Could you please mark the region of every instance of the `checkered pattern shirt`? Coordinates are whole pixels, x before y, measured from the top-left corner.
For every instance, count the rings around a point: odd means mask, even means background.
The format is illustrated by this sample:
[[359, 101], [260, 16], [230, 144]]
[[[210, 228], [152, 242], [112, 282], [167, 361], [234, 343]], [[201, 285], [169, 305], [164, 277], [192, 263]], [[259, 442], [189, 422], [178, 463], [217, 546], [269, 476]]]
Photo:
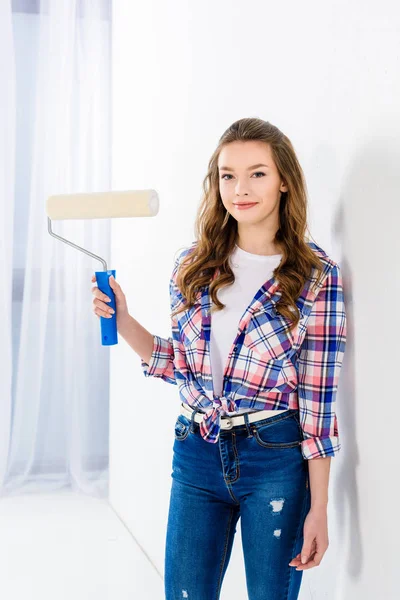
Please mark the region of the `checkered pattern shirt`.
[[[290, 320], [279, 314], [276, 305], [281, 295], [278, 281], [273, 277], [262, 285], [240, 319], [236, 336], [231, 345], [223, 378], [223, 395], [217, 396], [213, 391], [210, 357], [211, 299], [208, 286], [202, 288], [197, 294], [195, 305], [172, 318], [172, 336], [167, 339], [154, 334], [153, 349], [149, 364], [141, 359], [142, 371], [146, 377], [158, 377], [179, 387], [180, 401], [204, 413], [200, 426], [200, 433], [204, 440], [211, 443], [218, 443], [221, 416], [245, 408], [251, 410], [275, 410], [298, 409], [303, 438], [301, 449], [304, 459], [335, 456], [340, 449], [337, 418], [335, 408], [338, 383], [346, 342], [346, 317], [341, 272], [337, 263], [330, 259], [324, 251], [313, 242], [306, 241], [323, 263], [324, 274], [316, 291], [310, 289], [316, 278], [316, 272], [312, 272], [296, 302], [301, 318], [295, 329], [289, 332]], [[170, 296], [171, 312], [186, 301], [175, 283], [180, 263], [196, 244], [182, 250], [175, 261], [170, 281]], [[213, 280], [219, 275], [216, 269]]]

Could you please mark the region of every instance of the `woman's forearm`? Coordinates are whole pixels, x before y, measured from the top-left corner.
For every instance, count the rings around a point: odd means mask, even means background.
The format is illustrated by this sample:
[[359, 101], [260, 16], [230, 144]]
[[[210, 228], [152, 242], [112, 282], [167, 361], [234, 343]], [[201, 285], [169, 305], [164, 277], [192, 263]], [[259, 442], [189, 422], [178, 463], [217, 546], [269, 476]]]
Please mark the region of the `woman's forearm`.
[[310, 482], [311, 502], [311, 509], [326, 509], [328, 501], [328, 492], [330, 469], [331, 457], [326, 457], [322, 458], [309, 459], [308, 462]]
[[149, 364], [153, 349], [154, 336], [137, 321], [129, 315], [127, 319], [118, 326], [118, 332], [133, 350], [148, 364]]

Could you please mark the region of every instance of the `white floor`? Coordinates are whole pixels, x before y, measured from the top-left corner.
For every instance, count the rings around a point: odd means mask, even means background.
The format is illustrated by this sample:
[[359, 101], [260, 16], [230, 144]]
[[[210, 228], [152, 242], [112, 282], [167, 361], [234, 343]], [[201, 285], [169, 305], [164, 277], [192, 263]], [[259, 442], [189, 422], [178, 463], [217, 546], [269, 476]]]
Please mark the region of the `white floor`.
[[33, 495], [0, 497], [0, 557], [2, 598], [9, 600], [142, 600], [164, 600], [164, 589], [162, 579], [138, 546], [129, 532], [107, 502], [86, 496], [65, 493], [54, 495]]
[[[57, 494], [34, 494], [0, 497], [0, 537], [1, 597], [7, 600], [165, 600], [163, 579], [108, 502], [80, 494], [58, 492]], [[241, 531], [238, 523], [231, 560], [222, 586], [221, 600], [243, 600], [247, 598], [243, 557], [241, 547]], [[298, 600], [316, 598], [311, 592], [307, 576]]]

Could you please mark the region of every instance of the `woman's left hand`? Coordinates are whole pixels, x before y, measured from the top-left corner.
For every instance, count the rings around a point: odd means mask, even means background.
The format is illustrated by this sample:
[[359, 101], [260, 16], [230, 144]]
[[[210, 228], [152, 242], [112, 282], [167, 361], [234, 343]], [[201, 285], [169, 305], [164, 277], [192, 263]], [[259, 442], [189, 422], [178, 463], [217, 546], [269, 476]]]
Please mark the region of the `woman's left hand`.
[[[327, 521], [327, 511], [325, 507], [322, 509], [311, 509], [307, 515], [304, 524], [303, 533], [304, 539], [302, 549], [300, 553], [290, 561], [289, 565], [294, 567], [298, 570], [304, 570], [312, 568], [319, 565], [329, 545]], [[303, 565], [300, 557], [305, 557], [306, 561]]]

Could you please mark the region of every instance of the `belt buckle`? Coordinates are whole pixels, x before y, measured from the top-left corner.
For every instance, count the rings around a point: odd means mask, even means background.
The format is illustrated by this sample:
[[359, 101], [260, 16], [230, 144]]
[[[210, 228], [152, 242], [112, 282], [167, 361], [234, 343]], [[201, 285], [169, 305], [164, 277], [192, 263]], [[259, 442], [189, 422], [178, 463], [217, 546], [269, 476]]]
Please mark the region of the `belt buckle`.
[[221, 428], [225, 429], [229, 429], [233, 428], [233, 423], [231, 418], [230, 417], [226, 418], [227, 417], [222, 417], [221, 422], [225, 425]]

